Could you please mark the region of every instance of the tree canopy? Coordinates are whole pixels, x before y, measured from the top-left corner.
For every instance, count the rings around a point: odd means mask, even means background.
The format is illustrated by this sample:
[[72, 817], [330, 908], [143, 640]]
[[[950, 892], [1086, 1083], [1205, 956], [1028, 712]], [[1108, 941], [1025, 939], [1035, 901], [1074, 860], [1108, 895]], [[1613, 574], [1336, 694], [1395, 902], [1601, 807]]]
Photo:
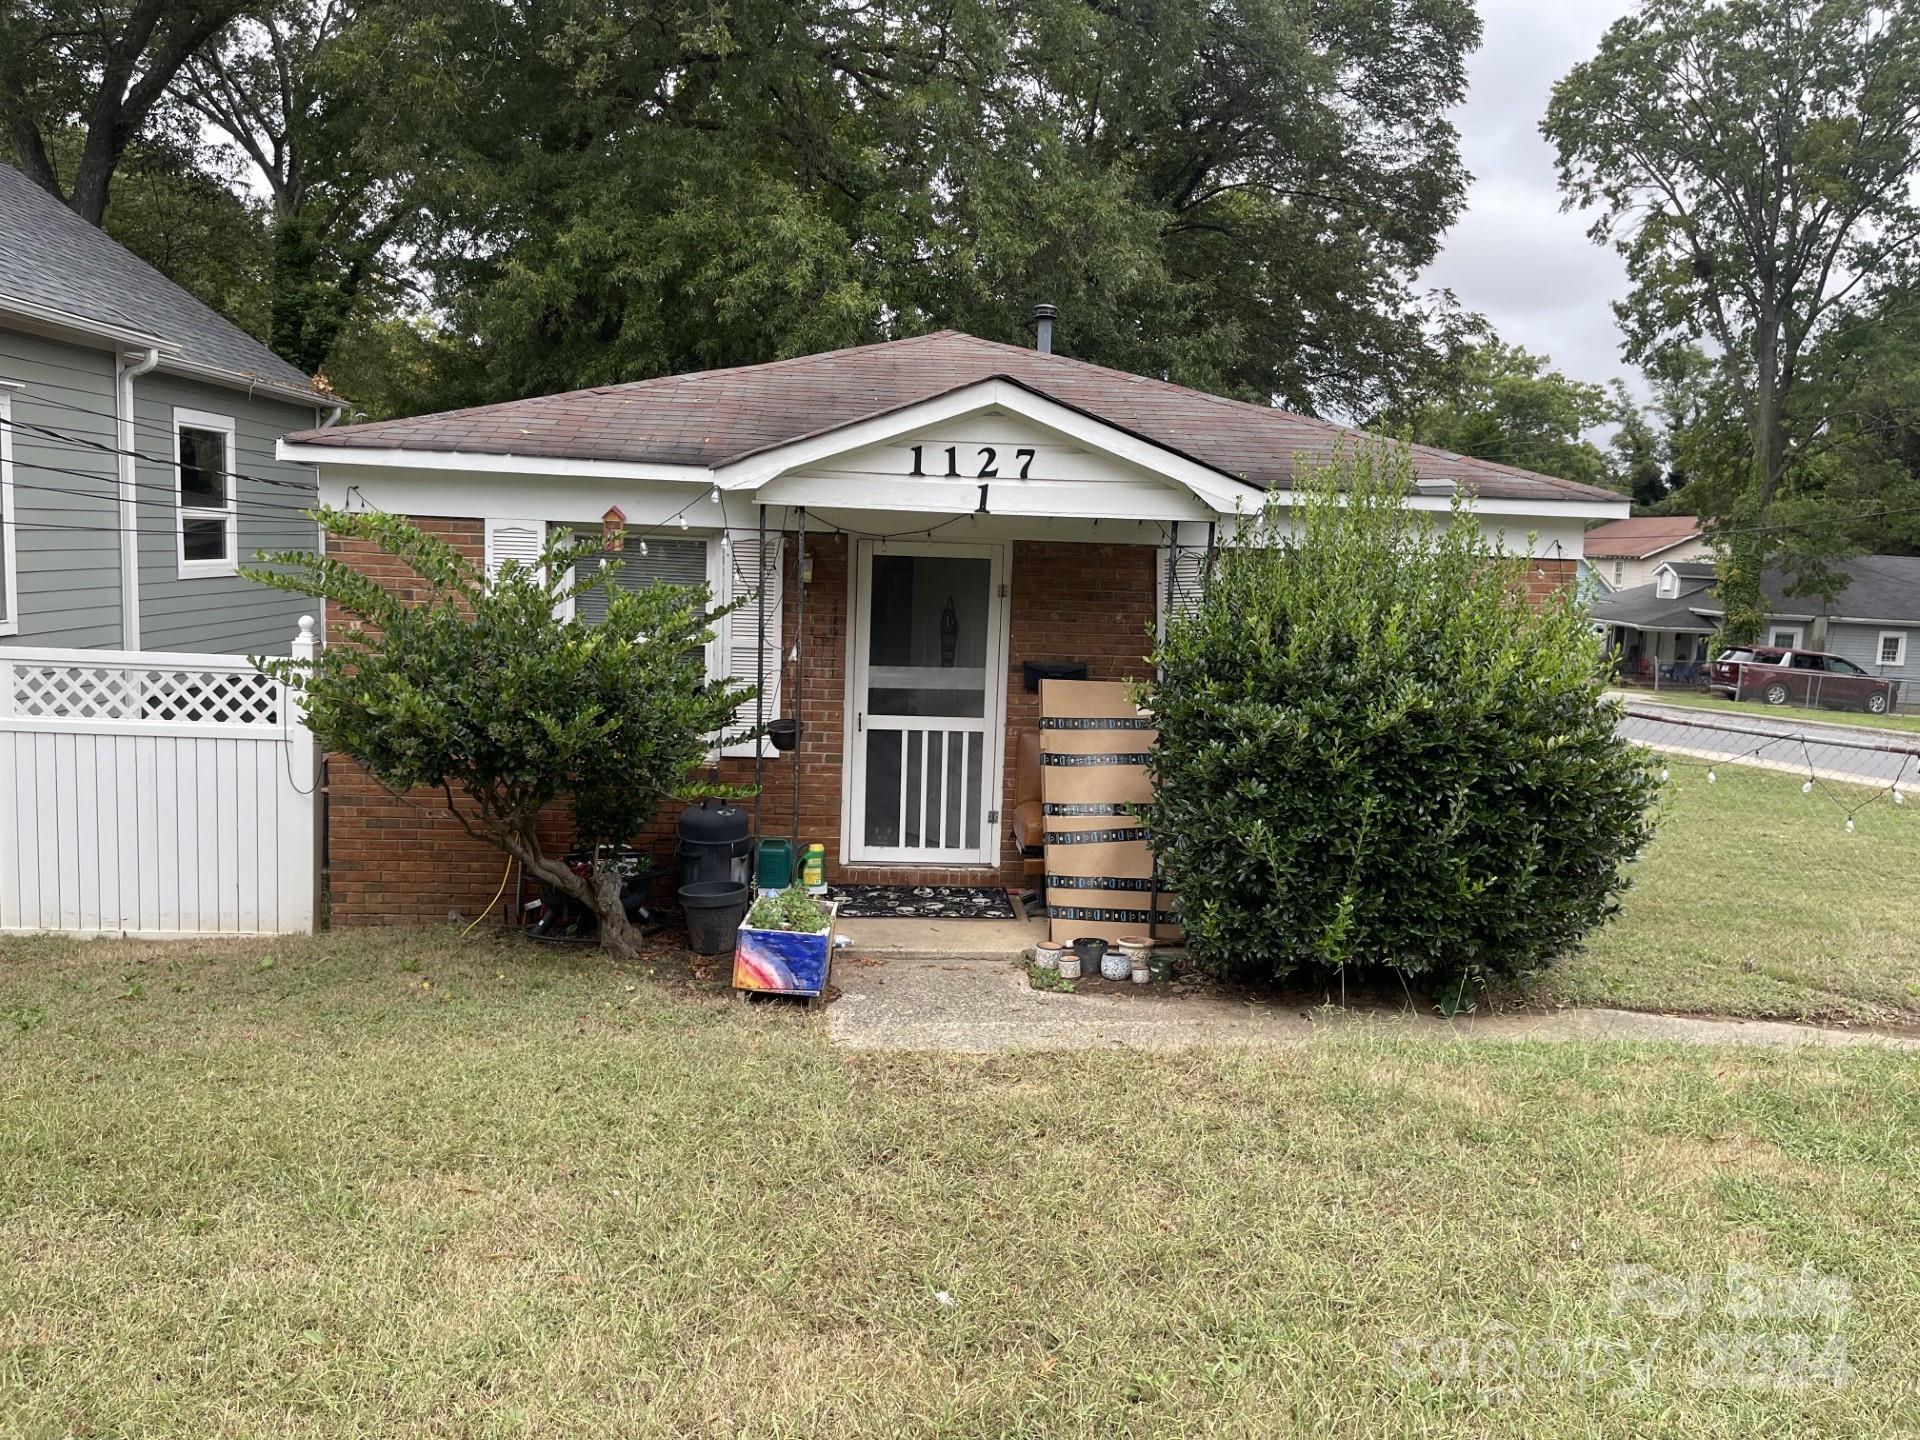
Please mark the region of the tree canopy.
[[1411, 441], [1587, 484], [1627, 488], [1609, 454], [1587, 436], [1599, 427], [1621, 421], [1633, 408], [1623, 395], [1600, 385], [1572, 380], [1550, 366], [1550, 360], [1483, 334], [1474, 341], [1457, 347], [1429, 373], [1407, 401], [1376, 416], [1377, 427], [1394, 431]]
[[[625, 0], [203, 0], [145, 28], [150, 0], [13, 0], [9, 12], [54, 27], [68, 9], [93, 28], [56, 85], [9, 83], [11, 134], [31, 174], [58, 190], [64, 178], [33, 164], [34, 136], [94, 135], [88, 117], [112, 109], [122, 132], [181, 121], [222, 136], [261, 171], [273, 259], [261, 301], [274, 344], [376, 412], [483, 400], [812, 351], [950, 326], [1017, 341], [1037, 300], [1060, 306], [1060, 345], [1075, 355], [1251, 399], [1361, 415], [1398, 394], [1426, 356], [1417, 278], [1461, 204], [1466, 180], [1448, 110], [1464, 96], [1464, 60], [1479, 36], [1470, 0], [912, 0], [886, 7], [748, 0], [675, 9]], [[137, 116], [99, 59], [145, 36]]]
[[1866, 0], [1646, 0], [1606, 32], [1597, 54], [1558, 83], [1542, 129], [1557, 148], [1561, 187], [1569, 205], [1597, 210], [1593, 238], [1614, 244], [1626, 260], [1633, 290], [1618, 310], [1630, 361], [1671, 368], [1676, 352], [1698, 349], [1716, 370], [1707, 389], [1723, 414], [1740, 417], [1746, 441], [1737, 462], [1716, 436], [1694, 448], [1691, 494], [1718, 524], [1729, 638], [1751, 639], [1762, 619], [1759, 577], [1773, 550], [1824, 543], [1819, 514], [1856, 503], [1837, 459], [1856, 438], [1842, 418], [1861, 409], [1877, 386], [1874, 360], [1913, 310], [1913, 267], [1919, 255], [1920, 10]]

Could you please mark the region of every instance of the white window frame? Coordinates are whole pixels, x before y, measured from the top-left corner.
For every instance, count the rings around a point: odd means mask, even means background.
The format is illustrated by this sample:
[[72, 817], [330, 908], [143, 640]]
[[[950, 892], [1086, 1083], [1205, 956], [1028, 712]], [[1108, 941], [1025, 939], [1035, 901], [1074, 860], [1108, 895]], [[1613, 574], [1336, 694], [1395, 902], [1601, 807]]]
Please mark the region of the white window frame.
[[12, 448], [11, 385], [0, 381], [0, 571], [4, 572], [3, 591], [0, 595], [0, 636], [13, 636], [19, 633], [18, 572], [17, 567], [17, 529], [14, 506], [14, 478]]
[[1613, 563], [1611, 586], [1614, 590], [1620, 589], [1624, 582], [1624, 573], [1625, 565], [1623, 559], [1615, 559]]
[[[1776, 648], [1796, 650], [1803, 648], [1803, 628], [1794, 626], [1770, 626], [1768, 631], [1769, 639], [1768, 644], [1770, 648]], [[1779, 637], [1783, 635], [1792, 637], [1784, 642]]]
[[[1875, 654], [1876, 658], [1875, 663], [1878, 668], [1904, 668], [1907, 661], [1907, 632], [1903, 630], [1884, 630], [1879, 633], [1876, 644]], [[1886, 658], [1885, 651], [1886, 643], [1890, 638], [1896, 642], [1895, 658], [1890, 660]]]
[[[236, 423], [233, 417], [176, 406], [173, 411], [173, 449], [172, 462], [176, 543], [177, 576], [181, 579], [231, 577], [238, 574], [238, 498], [239, 478], [236, 465]], [[181, 499], [180, 437], [184, 427], [218, 432], [225, 435], [227, 502], [222, 508], [186, 506]], [[185, 553], [185, 525], [188, 520], [208, 520], [218, 518], [224, 521], [227, 555], [219, 560], [189, 560]]]

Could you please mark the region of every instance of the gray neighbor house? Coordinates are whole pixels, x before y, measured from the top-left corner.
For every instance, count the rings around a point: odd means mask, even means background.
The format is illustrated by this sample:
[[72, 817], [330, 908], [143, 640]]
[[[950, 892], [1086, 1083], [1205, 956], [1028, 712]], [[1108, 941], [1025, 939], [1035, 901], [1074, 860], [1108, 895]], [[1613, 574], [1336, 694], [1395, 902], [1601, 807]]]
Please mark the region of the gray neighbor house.
[[[1903, 708], [1920, 702], [1920, 557], [1871, 555], [1857, 557], [1831, 566], [1845, 581], [1829, 600], [1818, 594], [1794, 594], [1791, 578], [1778, 570], [1769, 570], [1762, 581], [1769, 608], [1762, 644], [1834, 653], [1873, 675], [1902, 682], [1896, 695]], [[1652, 583], [1602, 596], [1593, 602], [1594, 621], [1608, 628], [1610, 644], [1627, 679], [1689, 681], [1725, 613], [1714, 588], [1715, 572], [1711, 562], [1667, 562], [1657, 567]]]
[[0, 646], [284, 655], [307, 602], [242, 579], [236, 569], [259, 551], [314, 547], [318, 528], [302, 514], [317, 502], [313, 469], [275, 459], [276, 440], [291, 431], [329, 422], [343, 403], [11, 168], [0, 164]]

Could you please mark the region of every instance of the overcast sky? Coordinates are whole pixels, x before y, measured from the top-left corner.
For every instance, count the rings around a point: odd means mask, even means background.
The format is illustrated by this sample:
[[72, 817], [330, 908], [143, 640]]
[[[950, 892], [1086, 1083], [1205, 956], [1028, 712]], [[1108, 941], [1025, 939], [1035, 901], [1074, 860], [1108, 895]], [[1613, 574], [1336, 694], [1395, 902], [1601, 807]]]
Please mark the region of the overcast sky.
[[1551, 149], [1538, 130], [1553, 84], [1578, 62], [1592, 56], [1607, 25], [1633, 7], [1630, 0], [1481, 0], [1484, 43], [1470, 64], [1470, 99], [1456, 114], [1466, 165], [1474, 177], [1465, 212], [1448, 234], [1446, 248], [1425, 276], [1427, 286], [1452, 288], [1465, 306], [1489, 317], [1504, 340], [1550, 356], [1557, 367], [1576, 379], [1603, 382], [1622, 375], [1639, 392], [1643, 388], [1619, 356], [1620, 337], [1609, 304], [1626, 292], [1625, 269], [1616, 254], [1589, 241], [1585, 232], [1593, 216], [1560, 212]]

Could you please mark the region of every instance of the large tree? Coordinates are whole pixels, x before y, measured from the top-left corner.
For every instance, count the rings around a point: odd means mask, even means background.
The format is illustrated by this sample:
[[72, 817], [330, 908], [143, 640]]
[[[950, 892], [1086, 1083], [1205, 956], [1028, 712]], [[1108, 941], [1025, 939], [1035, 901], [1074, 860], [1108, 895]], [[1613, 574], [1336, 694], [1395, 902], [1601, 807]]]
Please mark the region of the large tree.
[[1627, 261], [1633, 290], [1619, 308], [1629, 359], [1653, 364], [1669, 351], [1704, 343], [1720, 371], [1718, 391], [1744, 420], [1746, 451], [1736, 474], [1724, 475], [1717, 512], [1728, 638], [1751, 639], [1763, 621], [1760, 575], [1787, 530], [1775, 513], [1784, 497], [1808, 498], [1819, 487], [1821, 454], [1837, 442], [1829, 421], [1880, 325], [1910, 302], [1899, 284], [1920, 248], [1916, 125], [1920, 125], [1920, 5], [1859, 0], [1647, 0], [1608, 30], [1597, 54], [1557, 84], [1542, 130], [1557, 147], [1561, 187], [1570, 206], [1598, 208], [1593, 238], [1615, 244]]
[[1399, 433], [1411, 441], [1587, 484], [1619, 484], [1607, 454], [1588, 437], [1589, 432], [1621, 419], [1619, 393], [1601, 385], [1573, 380], [1552, 367], [1548, 359], [1484, 333], [1454, 347], [1435, 365], [1408, 399], [1375, 417], [1375, 427]]
[[324, 369], [356, 307], [372, 294], [391, 303], [397, 275], [391, 251], [416, 218], [413, 177], [423, 163], [404, 121], [405, 101], [386, 87], [397, 78], [377, 53], [379, 26], [366, 18], [378, 5], [339, 0], [277, 0], [231, 26], [187, 65], [177, 89], [187, 112], [210, 127], [249, 161], [269, 196], [272, 265], [268, 341], [275, 350], [310, 374]]
[[[248, 6], [251, 0], [0, 0], [0, 112], [14, 156], [25, 174], [96, 226], [105, 220], [112, 180], [130, 146], [141, 136], [187, 62]], [[81, 137], [68, 174], [55, 162], [61, 137], [71, 131]]]
[[888, 7], [754, 0], [682, 9], [600, 0], [423, 0], [387, 11], [373, 58], [406, 74], [407, 123], [438, 158], [424, 179], [435, 223], [415, 251], [444, 344], [406, 404], [456, 403], [746, 361], [954, 326], [1017, 342], [1034, 301], [1061, 306], [1060, 345], [1074, 354], [1251, 398], [1363, 413], [1394, 391], [1420, 358], [1422, 307], [1411, 285], [1460, 205], [1465, 179], [1446, 112], [1464, 93], [1464, 59], [1479, 31], [1467, 0], [1039, 0], [920, 0]]

